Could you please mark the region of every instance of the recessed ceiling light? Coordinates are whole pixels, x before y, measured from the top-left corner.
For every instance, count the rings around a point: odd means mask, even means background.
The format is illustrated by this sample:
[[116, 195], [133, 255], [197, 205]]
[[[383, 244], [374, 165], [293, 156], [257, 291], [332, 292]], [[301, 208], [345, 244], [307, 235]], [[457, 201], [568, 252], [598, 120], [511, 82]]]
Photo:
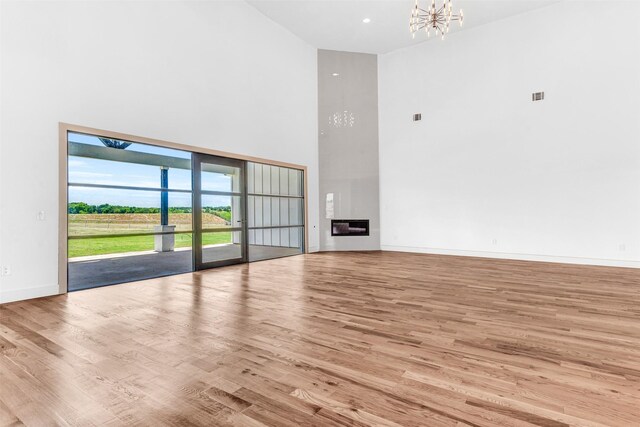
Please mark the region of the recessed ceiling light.
[[371, 21], [371, 19], [369, 18], [365, 18], [361, 21], [364, 23], [370, 23]]
[[339, 76], [339, 73], [332, 73], [332, 76], [337, 77], [335, 76]]

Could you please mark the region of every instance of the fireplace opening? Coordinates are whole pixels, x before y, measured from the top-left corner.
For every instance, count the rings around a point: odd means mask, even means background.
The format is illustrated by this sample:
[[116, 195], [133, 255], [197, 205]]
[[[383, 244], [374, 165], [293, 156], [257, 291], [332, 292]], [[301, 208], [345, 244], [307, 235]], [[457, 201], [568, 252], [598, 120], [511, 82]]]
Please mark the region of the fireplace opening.
[[369, 236], [369, 219], [363, 220], [345, 220], [342, 219], [338, 220], [331, 220], [331, 236]]

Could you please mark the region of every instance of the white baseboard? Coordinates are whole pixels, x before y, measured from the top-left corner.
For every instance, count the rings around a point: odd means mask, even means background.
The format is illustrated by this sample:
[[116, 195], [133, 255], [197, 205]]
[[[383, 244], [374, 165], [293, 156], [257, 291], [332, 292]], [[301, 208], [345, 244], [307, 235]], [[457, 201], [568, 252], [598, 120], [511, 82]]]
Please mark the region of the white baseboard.
[[504, 259], [559, 263], [569, 264], [590, 265], [617, 267], [640, 268], [640, 261], [587, 258], [529, 254], [476, 251], [436, 248], [416, 247], [385, 245], [380, 247], [384, 251], [409, 252], [431, 254], [447, 255]]
[[308, 248], [308, 252], [311, 253], [318, 252], [319, 250], [320, 249], [316, 246], [311, 246]]
[[50, 296], [59, 294], [59, 286], [55, 284], [53, 285], [48, 285], [37, 287], [21, 289], [11, 290], [10, 291], [0, 290], [0, 304], [5, 303], [36, 298]]

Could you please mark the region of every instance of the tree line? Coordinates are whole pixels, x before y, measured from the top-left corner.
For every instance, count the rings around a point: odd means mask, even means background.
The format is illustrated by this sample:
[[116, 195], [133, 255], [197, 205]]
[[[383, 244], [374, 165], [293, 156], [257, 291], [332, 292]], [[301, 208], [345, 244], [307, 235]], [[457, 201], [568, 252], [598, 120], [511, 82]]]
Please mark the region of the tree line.
[[[68, 213], [71, 214], [160, 214], [160, 208], [152, 207], [144, 207], [126, 206], [105, 204], [97, 205], [92, 205], [82, 202], [72, 202], [68, 204]], [[203, 207], [203, 212], [214, 214], [218, 214], [222, 212], [228, 212], [230, 218], [231, 206], [217, 206], [215, 207]], [[192, 207], [169, 207], [169, 213], [192, 213]]]

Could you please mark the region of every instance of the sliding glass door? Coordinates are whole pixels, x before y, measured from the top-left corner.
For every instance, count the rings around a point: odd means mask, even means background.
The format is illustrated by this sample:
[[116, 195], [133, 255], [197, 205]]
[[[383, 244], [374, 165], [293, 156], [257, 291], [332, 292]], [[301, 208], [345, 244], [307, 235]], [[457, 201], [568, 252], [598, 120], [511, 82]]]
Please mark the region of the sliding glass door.
[[193, 153], [192, 158], [193, 184], [193, 200], [194, 238], [193, 253], [194, 269], [199, 270], [226, 265], [246, 262], [248, 258], [246, 235], [246, 207], [245, 162], [240, 160]]
[[248, 229], [249, 261], [255, 261], [282, 257], [304, 253], [304, 174], [302, 170], [260, 163], [248, 162], [247, 167], [248, 213]]
[[204, 154], [149, 144], [69, 131], [66, 138], [67, 160], [67, 250], [64, 257], [67, 262], [67, 284], [70, 291], [158, 277], [239, 263], [271, 259], [304, 253], [305, 233], [304, 170]]
[[67, 205], [67, 284], [70, 291], [188, 272], [192, 272], [192, 161], [190, 152], [90, 135], [70, 132], [67, 137], [68, 162]]

